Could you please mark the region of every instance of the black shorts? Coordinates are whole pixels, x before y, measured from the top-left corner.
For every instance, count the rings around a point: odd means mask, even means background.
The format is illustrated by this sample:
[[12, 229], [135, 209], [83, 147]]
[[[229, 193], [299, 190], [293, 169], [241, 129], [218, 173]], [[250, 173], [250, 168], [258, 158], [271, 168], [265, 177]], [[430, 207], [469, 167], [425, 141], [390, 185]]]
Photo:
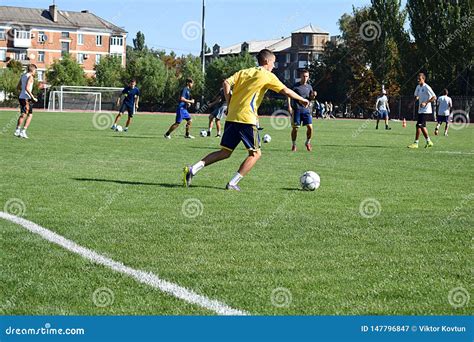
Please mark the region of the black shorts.
[[32, 102], [31, 100], [25, 99], [19, 99], [20, 106], [20, 110], [21, 114], [28, 114], [28, 115], [33, 113]]
[[431, 113], [418, 113], [417, 120], [417, 127], [422, 128], [422, 127], [426, 127], [426, 123], [427, 119], [428, 119], [434, 115]]
[[128, 112], [128, 116], [132, 118], [134, 116], [135, 110], [134, 105], [132, 106], [129, 105], [124, 102], [121, 106], [119, 112], [120, 113], [125, 113], [126, 110]]
[[225, 124], [224, 133], [221, 142], [221, 147], [228, 150], [233, 151], [237, 146], [241, 141], [249, 151], [256, 151], [260, 149], [260, 139], [258, 131], [255, 125], [242, 123], [232, 122], [226, 122]]

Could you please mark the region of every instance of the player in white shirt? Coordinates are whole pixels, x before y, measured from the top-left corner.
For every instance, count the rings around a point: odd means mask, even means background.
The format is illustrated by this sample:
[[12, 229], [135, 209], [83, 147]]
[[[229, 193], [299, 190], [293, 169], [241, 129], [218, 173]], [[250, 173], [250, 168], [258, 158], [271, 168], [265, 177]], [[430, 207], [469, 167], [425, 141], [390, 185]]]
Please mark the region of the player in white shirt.
[[377, 98], [376, 103], [377, 116], [376, 129], [378, 129], [380, 119], [384, 119], [385, 123], [385, 127], [386, 131], [391, 129], [388, 125], [389, 115], [390, 111], [389, 106], [388, 99], [386, 95], [386, 91], [382, 89], [382, 95]]
[[448, 136], [449, 119], [452, 107], [452, 100], [448, 95], [448, 90], [444, 88], [442, 96], [438, 98], [437, 103], [438, 107], [437, 120], [437, 125], [435, 129], [435, 135], [439, 135], [439, 129], [442, 123], [444, 122], [445, 123], [445, 127], [444, 136]]
[[407, 146], [409, 148], [414, 149], [418, 148], [420, 132], [421, 134], [422, 132], [426, 140], [425, 148], [433, 147], [433, 142], [431, 141], [426, 128], [426, 121], [428, 117], [432, 116], [432, 107], [431, 103], [436, 100], [436, 96], [431, 87], [427, 84], [425, 82], [426, 77], [424, 73], [419, 73], [417, 80], [418, 80], [418, 85], [415, 90], [414, 97], [415, 95], [415, 103], [418, 99], [419, 104], [417, 120], [416, 129], [416, 135], [414, 143]]
[[[14, 136], [22, 138], [28, 138], [26, 131], [30, 123], [31, 123], [33, 110], [32, 109], [32, 103], [37, 102], [37, 98], [32, 93], [34, 81], [34, 77], [36, 73], [37, 66], [31, 63], [28, 67], [28, 71], [22, 75], [18, 83], [17, 89], [20, 90], [19, 100], [20, 104], [20, 116], [18, 120], [17, 125]], [[26, 121], [23, 127], [23, 129], [21, 128], [25, 119], [26, 116]]]

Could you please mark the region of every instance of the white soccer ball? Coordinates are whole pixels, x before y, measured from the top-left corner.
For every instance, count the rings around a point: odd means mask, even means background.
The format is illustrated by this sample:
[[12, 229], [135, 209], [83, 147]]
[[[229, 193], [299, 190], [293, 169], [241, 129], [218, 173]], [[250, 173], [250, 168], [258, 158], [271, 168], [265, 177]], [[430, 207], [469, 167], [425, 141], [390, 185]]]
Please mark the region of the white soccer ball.
[[313, 191], [319, 188], [320, 184], [320, 176], [316, 173], [312, 171], [306, 171], [300, 178], [300, 183], [303, 190], [308, 191]]
[[272, 138], [271, 137], [269, 134], [265, 134], [263, 138], [263, 142], [266, 143], [270, 143]]
[[118, 132], [122, 132], [123, 131], [123, 127], [119, 125], [117, 125], [115, 130]]
[[201, 130], [200, 132], [200, 136], [203, 137], [207, 137], [207, 131], [205, 130]]

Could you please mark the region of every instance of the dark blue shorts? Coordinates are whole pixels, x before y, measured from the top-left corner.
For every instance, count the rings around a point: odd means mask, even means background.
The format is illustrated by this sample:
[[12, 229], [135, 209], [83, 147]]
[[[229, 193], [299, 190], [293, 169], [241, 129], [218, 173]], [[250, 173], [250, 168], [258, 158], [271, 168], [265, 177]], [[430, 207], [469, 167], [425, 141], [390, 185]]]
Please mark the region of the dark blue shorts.
[[389, 115], [387, 110], [378, 110], [378, 118], [380, 119], [384, 119], [388, 117], [388, 115]]
[[176, 123], [180, 123], [184, 120], [188, 121], [192, 120], [190, 115], [186, 108], [178, 108], [176, 112]]
[[29, 115], [33, 113], [33, 110], [31, 100], [25, 99], [19, 99], [20, 106], [20, 110], [21, 114], [27, 114]]
[[441, 124], [442, 123], [449, 123], [449, 116], [437, 115], [437, 123]]
[[311, 111], [302, 111], [296, 110], [294, 111], [293, 120], [293, 126], [296, 127], [301, 126], [301, 123], [305, 126], [309, 124], [312, 124], [312, 116], [310, 112]]
[[120, 113], [125, 113], [127, 110], [129, 118], [130, 117], [133, 117], [135, 112], [133, 104], [132, 107], [124, 102], [121, 106], [119, 112]]
[[234, 122], [226, 122], [225, 124], [224, 133], [221, 142], [221, 147], [228, 150], [233, 151], [241, 141], [247, 149], [252, 151], [256, 151], [260, 149], [260, 139], [258, 131], [256, 126], [251, 124], [247, 124]]

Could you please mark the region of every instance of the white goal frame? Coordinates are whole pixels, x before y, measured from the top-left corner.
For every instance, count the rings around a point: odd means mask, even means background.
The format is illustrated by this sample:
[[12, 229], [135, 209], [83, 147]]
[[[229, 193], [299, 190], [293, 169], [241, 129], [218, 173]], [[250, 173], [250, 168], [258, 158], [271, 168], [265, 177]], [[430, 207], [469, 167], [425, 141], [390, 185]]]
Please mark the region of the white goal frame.
[[93, 112], [102, 112], [102, 102], [104, 93], [112, 93], [120, 94], [123, 88], [111, 87], [102, 87], [80, 86], [66, 86], [64, 85], [57, 88], [55, 88], [60, 90], [52, 90], [49, 95], [48, 111], [56, 111], [63, 112], [65, 108], [64, 107], [64, 95], [70, 94], [87, 95], [95, 95], [94, 106]]

